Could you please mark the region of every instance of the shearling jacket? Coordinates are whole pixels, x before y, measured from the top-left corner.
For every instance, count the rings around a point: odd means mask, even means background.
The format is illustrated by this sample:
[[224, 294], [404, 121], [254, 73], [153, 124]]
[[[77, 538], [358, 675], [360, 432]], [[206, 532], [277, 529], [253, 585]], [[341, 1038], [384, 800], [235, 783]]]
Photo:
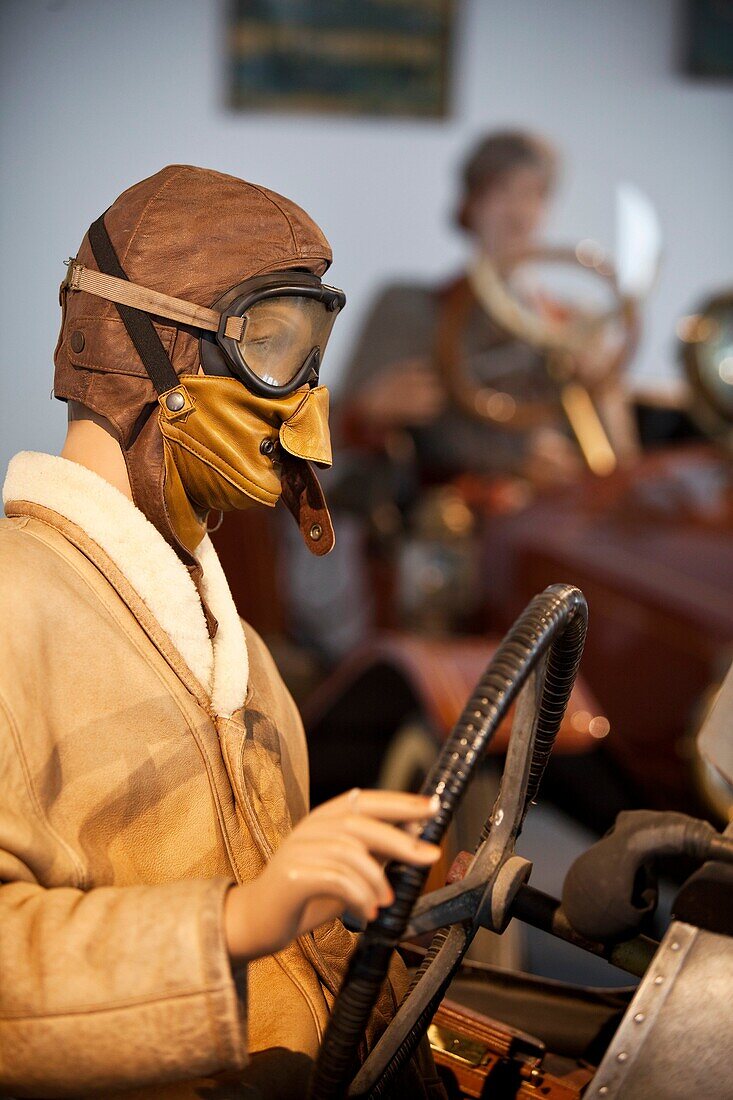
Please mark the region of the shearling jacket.
[[263, 642], [249, 626], [243, 629], [209, 538], [200, 546], [204, 598], [220, 625], [212, 643], [192, 578], [163, 538], [127, 498], [91, 471], [61, 458], [24, 452], [11, 462], [4, 490], [6, 517], [0, 525], [0, 1094], [39, 1097], [117, 1093], [138, 1097], [257, 1095], [226, 1083], [246, 1080], [248, 1053], [282, 1048], [291, 1082], [317, 1049], [352, 942], [339, 921], [232, 975], [222, 935], [222, 904], [229, 884], [254, 878], [283, 835], [307, 810], [307, 753], [300, 718]]

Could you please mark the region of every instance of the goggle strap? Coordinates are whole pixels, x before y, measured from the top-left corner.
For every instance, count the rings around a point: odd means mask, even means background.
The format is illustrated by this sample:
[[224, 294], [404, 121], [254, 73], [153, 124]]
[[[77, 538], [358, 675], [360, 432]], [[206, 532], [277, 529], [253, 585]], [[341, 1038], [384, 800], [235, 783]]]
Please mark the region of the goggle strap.
[[[116, 303], [118, 313], [156, 391], [160, 395], [179, 385], [179, 380], [149, 314], [126, 304]], [[103, 215], [91, 225], [88, 235], [91, 248], [100, 272], [115, 276], [120, 281], [128, 281], [107, 231]]]
[[[75, 260], [70, 260], [69, 272], [63, 286], [67, 290], [85, 291], [110, 301], [208, 331], [217, 332], [221, 321], [221, 315], [215, 311], [107, 274], [84, 267]], [[240, 317], [227, 317], [225, 324], [224, 335], [235, 340], [241, 339], [245, 320]]]

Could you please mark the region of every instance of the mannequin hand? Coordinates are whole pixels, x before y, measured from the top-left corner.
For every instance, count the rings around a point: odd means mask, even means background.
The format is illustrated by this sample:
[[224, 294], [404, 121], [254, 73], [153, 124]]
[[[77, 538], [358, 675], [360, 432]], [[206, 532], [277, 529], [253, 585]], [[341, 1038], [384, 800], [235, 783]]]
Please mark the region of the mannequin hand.
[[355, 789], [320, 806], [300, 822], [280, 846], [257, 880], [231, 888], [227, 896], [224, 913], [225, 936], [231, 959], [236, 965], [278, 951], [299, 936], [347, 911], [369, 922], [376, 916], [378, 908], [390, 904], [394, 896], [381, 864], [386, 860], [397, 860], [421, 866], [433, 864], [440, 855], [439, 847], [421, 841], [395, 824], [422, 823], [438, 809], [427, 797], [397, 792]]
[[355, 396], [352, 405], [361, 417], [371, 425], [380, 429], [422, 426], [433, 422], [440, 413], [445, 403], [445, 395], [436, 373], [424, 359], [410, 359], [393, 364], [386, 373], [370, 382], [361, 393]]
[[623, 342], [623, 334], [616, 331], [603, 329], [594, 333], [584, 342], [583, 346], [573, 353], [573, 361], [574, 377], [576, 381], [592, 390], [604, 382], [614, 361], [618, 358]]
[[531, 435], [527, 454], [522, 467], [522, 475], [539, 488], [554, 488], [571, 484], [579, 479], [584, 469], [583, 462], [577, 447], [571, 440], [553, 428], [539, 428]]

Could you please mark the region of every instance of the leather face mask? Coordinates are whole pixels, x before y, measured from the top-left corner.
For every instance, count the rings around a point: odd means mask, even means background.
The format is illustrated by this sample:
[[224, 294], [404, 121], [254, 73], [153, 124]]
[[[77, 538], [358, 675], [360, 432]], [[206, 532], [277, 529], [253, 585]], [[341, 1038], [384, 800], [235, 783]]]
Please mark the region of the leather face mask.
[[333, 545], [333, 530], [318, 482], [309, 463], [328, 468], [332, 460], [328, 420], [329, 397], [326, 387], [302, 388], [284, 397], [268, 398], [252, 394], [235, 378], [201, 375], [185, 377], [179, 386], [160, 397], [158, 417], [165, 448], [165, 498], [170, 519], [182, 543], [192, 553], [205, 533], [205, 512], [243, 510], [256, 503], [274, 506], [282, 495], [299, 520], [306, 543], [314, 553], [325, 554]]

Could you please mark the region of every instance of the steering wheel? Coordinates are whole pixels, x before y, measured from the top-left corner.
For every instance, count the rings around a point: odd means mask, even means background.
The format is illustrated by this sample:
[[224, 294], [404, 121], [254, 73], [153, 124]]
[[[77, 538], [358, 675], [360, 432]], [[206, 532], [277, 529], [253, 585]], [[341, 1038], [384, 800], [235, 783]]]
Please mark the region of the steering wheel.
[[[464, 879], [417, 901], [429, 871], [400, 863], [390, 864], [386, 871], [396, 898], [367, 928], [359, 940], [334, 1006], [311, 1082], [310, 1100], [333, 1100], [346, 1096], [384, 1097], [420, 1041], [476, 933], [483, 924], [501, 932], [508, 922], [508, 908], [531, 867], [513, 852], [528, 807], [535, 798], [574, 683], [583, 648], [587, 622], [587, 606], [581, 591], [569, 585], [552, 585], [533, 599], [511, 628], [486, 669], [420, 792], [440, 799], [440, 810], [423, 828], [421, 838], [437, 845], [442, 840], [457, 808], [496, 731], [515, 699], [517, 704], [500, 791]], [[358, 1046], [388, 970], [392, 954], [406, 933], [440, 928], [393, 1021], [354, 1078]]]
[[[533, 399], [517, 401], [510, 395], [483, 385], [472, 374], [462, 352], [462, 333], [477, 302], [505, 333], [534, 348], [542, 356], [546, 370], [554, 384], [561, 405], [588, 467], [596, 474], [609, 474], [631, 446], [627, 418], [616, 413], [616, 422], [610, 434], [596, 406], [609, 387], [615, 384], [639, 341], [639, 316], [637, 302], [621, 293], [614, 271], [607, 261], [592, 263], [578, 257], [578, 249], [544, 248], [525, 251], [497, 267], [486, 259], [477, 263], [447, 294], [436, 341], [436, 360], [450, 398], [470, 417], [521, 432], [552, 422], [556, 411], [551, 401]], [[572, 310], [569, 305], [544, 299], [531, 304], [516, 287], [519, 275], [539, 265], [547, 265], [572, 284], [580, 279], [580, 300], [600, 294], [607, 300], [591, 309]], [[578, 373], [578, 364], [604, 333], [609, 335], [614, 327], [619, 334], [613, 351], [602, 357], [603, 366], [590, 381]]]

